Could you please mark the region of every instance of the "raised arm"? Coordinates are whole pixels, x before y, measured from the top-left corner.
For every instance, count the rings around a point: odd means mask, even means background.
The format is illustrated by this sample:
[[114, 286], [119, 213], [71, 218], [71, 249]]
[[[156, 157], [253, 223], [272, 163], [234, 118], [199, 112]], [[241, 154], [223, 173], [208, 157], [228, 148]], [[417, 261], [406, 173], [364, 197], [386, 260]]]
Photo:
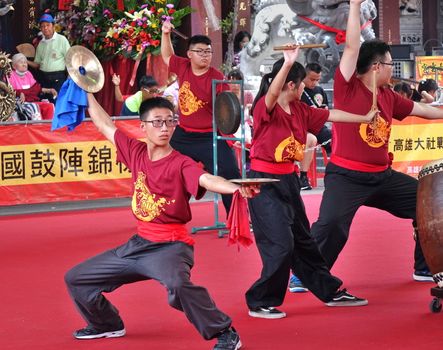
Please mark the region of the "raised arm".
[[115, 144], [114, 137], [115, 132], [117, 129], [113, 122], [108, 114], [96, 100], [93, 94], [88, 93], [87, 98], [88, 96], [88, 108], [89, 114], [93, 122], [99, 131], [113, 144]]
[[115, 100], [119, 102], [123, 102], [124, 101], [122, 93], [120, 88], [120, 84], [121, 80], [120, 81], [120, 76], [114, 73], [112, 77], [112, 81], [114, 85]]
[[161, 54], [164, 62], [168, 65], [171, 57], [174, 53], [174, 51], [171, 39], [171, 29], [175, 27], [173, 25], [170, 21], [165, 21], [162, 26], [162, 30], [161, 49]]
[[424, 103], [420, 103], [414, 102], [414, 105], [412, 110], [411, 115], [420, 117], [424, 119], [443, 119], [443, 108], [434, 107], [429, 105], [429, 104]]
[[346, 41], [344, 51], [342, 57], [340, 61], [339, 68], [342, 74], [347, 82], [351, 78], [355, 71], [359, 51], [360, 47], [360, 35], [361, 31], [360, 26], [360, 9], [361, 3], [366, 0], [350, 0], [350, 4], [349, 15], [347, 23], [346, 32]]
[[265, 102], [268, 112], [272, 111], [283, 88], [287, 77], [289, 72], [297, 58], [299, 50], [298, 46], [296, 49], [283, 51], [284, 57], [284, 62], [280, 70], [273, 79], [266, 94], [265, 98]]

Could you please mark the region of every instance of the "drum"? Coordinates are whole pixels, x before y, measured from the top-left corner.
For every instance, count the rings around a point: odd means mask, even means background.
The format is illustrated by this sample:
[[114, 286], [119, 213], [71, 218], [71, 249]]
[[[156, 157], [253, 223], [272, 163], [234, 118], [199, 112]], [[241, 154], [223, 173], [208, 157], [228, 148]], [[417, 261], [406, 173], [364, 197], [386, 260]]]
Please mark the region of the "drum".
[[443, 288], [443, 159], [439, 159], [425, 165], [420, 172], [418, 177], [417, 208], [417, 223], [420, 241], [425, 258], [435, 281], [438, 285], [438, 287]]

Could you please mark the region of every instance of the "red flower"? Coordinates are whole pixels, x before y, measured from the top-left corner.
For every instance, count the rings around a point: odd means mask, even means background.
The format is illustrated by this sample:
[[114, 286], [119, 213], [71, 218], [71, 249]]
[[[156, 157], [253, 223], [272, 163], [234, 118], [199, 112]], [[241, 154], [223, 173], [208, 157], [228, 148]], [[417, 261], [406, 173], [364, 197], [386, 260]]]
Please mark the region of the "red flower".
[[172, 14], [177, 10], [173, 9], [169, 9], [168, 12], [168, 14]]

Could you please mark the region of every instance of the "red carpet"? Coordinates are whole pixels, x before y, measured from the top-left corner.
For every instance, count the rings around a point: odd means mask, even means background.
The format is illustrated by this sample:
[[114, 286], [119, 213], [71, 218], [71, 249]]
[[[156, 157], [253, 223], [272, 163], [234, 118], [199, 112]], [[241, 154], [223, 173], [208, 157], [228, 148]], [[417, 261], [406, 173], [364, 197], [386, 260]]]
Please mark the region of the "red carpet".
[[[196, 266], [193, 271], [193, 282], [206, 286], [219, 307], [232, 317], [246, 349], [276, 350], [287, 349], [439, 349], [443, 314], [432, 314], [429, 310], [431, 283], [412, 282], [413, 245], [411, 223], [374, 209], [362, 208], [358, 213], [352, 229], [350, 240], [333, 272], [345, 281], [345, 285], [351, 292], [369, 299], [369, 305], [361, 308], [328, 308], [310, 294], [289, 294], [281, 308], [288, 314], [287, 318], [279, 320], [263, 320], [249, 318], [243, 294], [259, 274], [260, 262], [255, 246], [238, 252], [236, 246], [227, 247], [227, 240], [218, 238], [216, 232], [201, 232], [196, 235]], [[70, 267], [86, 258], [124, 242], [134, 231], [135, 223], [127, 208], [102, 210], [15, 216], [0, 218], [1, 235], [0, 254], [1, 259], [0, 288], [1, 311], [0, 330], [0, 350], [68, 350], [75, 349], [94, 350], [183, 349], [200, 350], [211, 349], [214, 343], [204, 341], [188, 322], [183, 314], [169, 307], [163, 287], [151, 281], [124, 286], [108, 296], [119, 309], [126, 324], [127, 336], [123, 338], [86, 341], [74, 340], [71, 336], [72, 331], [85, 325], [68, 298], [62, 276]], [[189, 227], [212, 224], [212, 203], [193, 204], [194, 219]], [[311, 221], [316, 218], [321, 195], [308, 195], [304, 197]]]

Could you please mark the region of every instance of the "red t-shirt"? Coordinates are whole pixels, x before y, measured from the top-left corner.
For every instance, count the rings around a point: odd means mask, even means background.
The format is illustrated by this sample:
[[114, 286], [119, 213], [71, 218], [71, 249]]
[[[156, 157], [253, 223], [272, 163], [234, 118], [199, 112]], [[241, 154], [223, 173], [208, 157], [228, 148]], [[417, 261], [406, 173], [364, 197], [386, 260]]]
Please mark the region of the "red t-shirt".
[[[178, 102], [179, 106], [180, 126], [186, 130], [200, 132], [212, 132], [212, 80], [224, 80], [223, 74], [214, 68], [210, 67], [208, 71], [202, 75], [196, 76], [192, 71], [191, 64], [189, 59], [174, 55], [170, 57], [169, 67], [169, 71], [175, 73], [180, 86]], [[217, 86], [217, 91], [222, 89]]]
[[[206, 190], [199, 186], [199, 177], [205, 173], [192, 159], [174, 150], [168, 156], [156, 161], [151, 161], [148, 155], [146, 143], [129, 137], [121, 131], [117, 130], [114, 137], [117, 150], [117, 160], [125, 164], [132, 174], [134, 190], [132, 201], [132, 212], [138, 220], [138, 232], [143, 231], [142, 236], [153, 241], [158, 241], [153, 233], [153, 237], [146, 237], [146, 232], [143, 228], [144, 223], [165, 224], [184, 224], [190, 221], [192, 217], [189, 202], [192, 194], [197, 200], [201, 198]], [[168, 241], [175, 241], [174, 236]]]
[[290, 102], [290, 107], [291, 113], [289, 114], [277, 103], [271, 113], [266, 111], [265, 96], [263, 96], [256, 104], [253, 111], [254, 129], [251, 151], [250, 155], [251, 159], [257, 159], [272, 163], [292, 162], [302, 160], [305, 147], [307, 132], [317, 134], [329, 117], [329, 111], [322, 109], [314, 109], [299, 101]]
[[[392, 118], [402, 120], [410, 114], [413, 108], [413, 101], [404, 98], [387, 87], [378, 89], [377, 103], [380, 115], [377, 119], [377, 126], [374, 131], [372, 123], [333, 123], [332, 152], [331, 161], [340, 166], [359, 171], [381, 171], [389, 167], [388, 146], [392, 122]], [[347, 83], [338, 68], [335, 73], [334, 88], [334, 107], [347, 112], [363, 115], [368, 113], [372, 105], [372, 93], [354, 74]]]

